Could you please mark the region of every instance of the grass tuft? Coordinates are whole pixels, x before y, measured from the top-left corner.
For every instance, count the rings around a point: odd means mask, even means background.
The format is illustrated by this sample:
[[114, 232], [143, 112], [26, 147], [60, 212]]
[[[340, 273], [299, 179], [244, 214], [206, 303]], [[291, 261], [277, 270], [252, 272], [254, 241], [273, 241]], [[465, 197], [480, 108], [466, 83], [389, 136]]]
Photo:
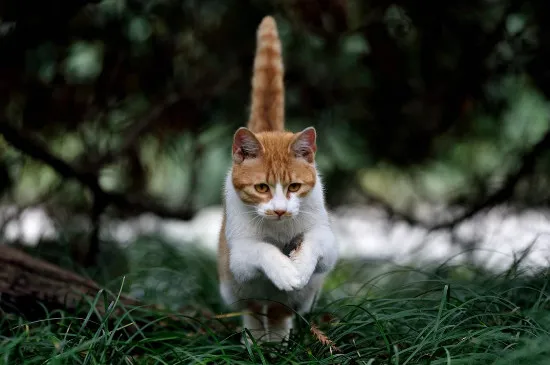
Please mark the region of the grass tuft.
[[[287, 344], [259, 344], [242, 340], [249, 332], [240, 328], [239, 316], [224, 309], [218, 294], [214, 257], [191, 247], [180, 250], [154, 238], [140, 240], [128, 249], [130, 273], [120, 280], [110, 282], [108, 287], [130, 292], [145, 302], [161, 304], [162, 310], [124, 306], [116, 301], [103, 303], [109, 309], [102, 314], [90, 309], [82, 315], [72, 316], [60, 311], [48, 313], [48, 317], [34, 322], [14, 315], [3, 314], [0, 323], [0, 364], [304, 364], [390, 364], [395, 365], [418, 364], [547, 364], [550, 357], [550, 307], [548, 281], [550, 277], [547, 271], [526, 275], [515, 270], [497, 274], [475, 267], [443, 265], [438, 267], [418, 269], [390, 266], [386, 263], [355, 261], [341, 262], [330, 277], [314, 311], [298, 319], [296, 328]], [[108, 299], [101, 292], [93, 304]]]

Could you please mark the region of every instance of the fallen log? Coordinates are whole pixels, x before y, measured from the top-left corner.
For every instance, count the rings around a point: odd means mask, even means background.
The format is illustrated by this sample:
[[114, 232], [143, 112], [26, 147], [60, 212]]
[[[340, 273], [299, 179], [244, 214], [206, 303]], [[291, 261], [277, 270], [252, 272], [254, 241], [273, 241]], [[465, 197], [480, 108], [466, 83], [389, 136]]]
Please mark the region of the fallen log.
[[[0, 308], [6, 312], [17, 312], [22, 315], [33, 318], [45, 309], [51, 311], [61, 309], [69, 311], [75, 310], [86, 300], [92, 302], [97, 295], [102, 289], [98, 284], [89, 279], [40, 259], [34, 257], [8, 245], [0, 245]], [[121, 296], [118, 301], [125, 305], [139, 305], [138, 301], [126, 296]], [[105, 309], [99, 302], [96, 309], [104, 314]], [[112, 296], [107, 291], [106, 294]]]
[[[0, 315], [9, 313], [21, 316], [30, 321], [49, 318], [49, 313], [60, 310], [71, 315], [85, 317], [91, 309], [97, 314], [100, 323], [107, 316], [113, 320], [117, 320], [123, 316], [125, 321], [131, 324], [125, 328], [131, 333], [147, 324], [147, 332], [153, 331], [160, 326], [164, 328], [170, 325], [176, 325], [181, 329], [190, 317], [198, 317], [207, 322], [209, 327], [225, 327], [219, 321], [215, 314], [205, 309], [186, 308], [174, 313], [164, 311], [157, 305], [147, 304], [126, 295], [112, 292], [104, 289], [94, 281], [4, 244], [0, 244]], [[189, 328], [196, 330], [196, 324]], [[127, 315], [130, 309], [133, 315]], [[157, 323], [151, 326], [151, 322]], [[162, 321], [157, 320], [162, 317]]]

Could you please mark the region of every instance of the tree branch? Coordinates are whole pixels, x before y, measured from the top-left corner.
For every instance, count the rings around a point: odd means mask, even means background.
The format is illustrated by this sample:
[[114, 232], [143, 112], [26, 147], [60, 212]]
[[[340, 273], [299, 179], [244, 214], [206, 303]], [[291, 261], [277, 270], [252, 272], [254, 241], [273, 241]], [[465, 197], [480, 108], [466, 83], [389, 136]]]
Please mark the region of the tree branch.
[[430, 231], [434, 231], [444, 229], [452, 229], [466, 220], [480, 213], [485, 210], [505, 201], [513, 196], [515, 188], [522, 178], [531, 174], [535, 168], [538, 158], [546, 151], [550, 148], [550, 130], [548, 130], [542, 138], [527, 152], [522, 157], [518, 169], [508, 174], [500, 188], [479, 201], [474, 203], [463, 213], [449, 220], [433, 224], [421, 220], [406, 213], [397, 211], [388, 203], [377, 197], [369, 195], [367, 197], [370, 201], [379, 206], [385, 211], [389, 218], [403, 221], [409, 224], [422, 227]]
[[10, 126], [6, 119], [0, 120], [0, 133], [8, 143], [23, 153], [48, 165], [63, 177], [69, 179], [75, 179], [88, 188], [96, 198], [102, 199], [106, 205], [113, 205], [122, 210], [132, 213], [137, 213], [150, 212], [162, 218], [170, 218], [184, 220], [189, 220], [194, 216], [194, 212], [189, 209], [170, 209], [147, 197], [129, 196], [120, 193], [108, 192], [103, 190], [99, 184], [94, 173], [84, 171], [53, 155], [45, 144], [36, 138], [26, 135], [21, 131], [14, 127]]
[[476, 203], [462, 214], [446, 222], [441, 222], [430, 227], [430, 231], [449, 228], [453, 228], [457, 225], [465, 220], [470, 218], [482, 211], [503, 202], [508, 199], [513, 195], [515, 188], [520, 180], [524, 177], [532, 174], [538, 159], [542, 153], [550, 148], [550, 130], [548, 130], [542, 138], [521, 158], [520, 167], [515, 172], [509, 173], [501, 187], [484, 199]]
[[85, 265], [89, 267], [95, 265], [97, 262], [97, 256], [100, 250], [100, 239], [101, 217], [106, 207], [106, 203], [100, 196], [94, 195], [93, 200], [91, 212], [91, 216], [92, 230], [90, 236], [89, 245], [86, 256], [85, 261]]
[[161, 105], [156, 107], [146, 116], [138, 120], [126, 129], [126, 131], [122, 133], [125, 136], [119, 148], [113, 151], [108, 152], [96, 159], [90, 162], [91, 167], [90, 171], [96, 171], [107, 164], [111, 163], [121, 156], [122, 156], [129, 152], [135, 144], [141, 135], [147, 131], [158, 119], [165, 110], [179, 101], [179, 98], [174, 98]]

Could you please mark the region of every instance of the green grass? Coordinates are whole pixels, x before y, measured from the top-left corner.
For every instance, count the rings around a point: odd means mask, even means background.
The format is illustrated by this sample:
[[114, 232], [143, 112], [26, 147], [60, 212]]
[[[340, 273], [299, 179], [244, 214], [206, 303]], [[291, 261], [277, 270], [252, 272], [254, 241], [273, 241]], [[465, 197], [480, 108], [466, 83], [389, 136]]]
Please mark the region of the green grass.
[[[498, 275], [473, 267], [447, 265], [422, 269], [397, 267], [382, 263], [354, 261], [341, 262], [326, 284], [325, 290], [313, 312], [297, 319], [297, 330], [287, 345], [271, 344], [244, 346], [239, 343], [244, 332], [239, 328], [239, 317], [212, 318], [212, 314], [221, 314], [225, 310], [218, 295], [214, 258], [195, 249], [177, 250], [159, 240], [149, 237], [140, 240], [127, 250], [130, 273], [121, 279], [104, 283], [116, 293], [121, 288], [147, 302], [162, 304], [168, 311], [185, 308], [184, 312], [170, 319], [165, 312], [134, 308], [124, 308], [124, 314], [115, 316], [112, 311], [103, 316], [91, 310], [75, 317], [62, 312], [50, 312], [47, 319], [29, 321], [13, 315], [3, 315], [0, 325], [0, 364], [322, 364], [529, 364], [548, 364], [550, 356], [550, 307], [548, 281], [550, 277], [546, 271], [524, 276], [515, 269]], [[334, 343], [336, 351], [324, 345], [311, 335], [310, 324], [318, 326]], [[102, 293], [95, 300], [112, 304]]]

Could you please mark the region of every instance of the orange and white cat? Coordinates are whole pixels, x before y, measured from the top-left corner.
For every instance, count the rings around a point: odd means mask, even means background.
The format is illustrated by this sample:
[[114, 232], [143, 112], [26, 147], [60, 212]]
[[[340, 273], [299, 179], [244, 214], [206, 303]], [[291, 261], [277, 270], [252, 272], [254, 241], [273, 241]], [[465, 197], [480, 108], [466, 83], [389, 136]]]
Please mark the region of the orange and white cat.
[[[253, 71], [250, 120], [247, 128], [240, 128], [235, 132], [232, 150], [233, 162], [225, 183], [224, 214], [219, 243], [218, 267], [221, 295], [227, 304], [250, 313], [243, 316], [243, 324], [257, 340], [279, 340], [288, 337], [291, 329], [294, 311], [305, 312], [311, 308], [327, 274], [336, 264], [338, 251], [325, 205], [322, 183], [315, 164], [316, 132], [312, 126], [298, 133], [284, 131], [284, 76], [281, 45], [274, 19], [268, 15], [262, 20], [257, 33], [257, 46]], [[288, 253], [283, 253], [285, 246], [296, 240], [300, 242]]]

